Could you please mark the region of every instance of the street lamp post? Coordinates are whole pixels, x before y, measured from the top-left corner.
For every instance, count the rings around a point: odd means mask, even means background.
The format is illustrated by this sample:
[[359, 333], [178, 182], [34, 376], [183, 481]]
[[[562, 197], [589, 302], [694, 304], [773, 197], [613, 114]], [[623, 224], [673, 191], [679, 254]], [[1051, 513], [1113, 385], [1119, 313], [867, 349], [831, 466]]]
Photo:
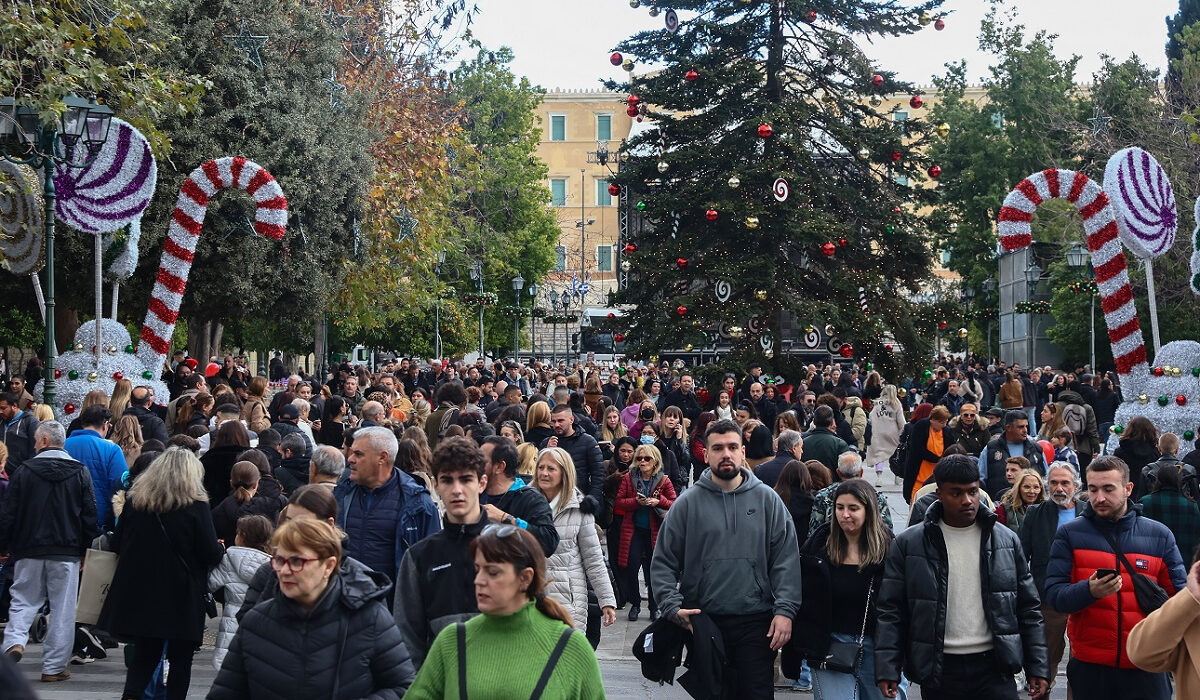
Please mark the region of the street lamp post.
[[[440, 300], [441, 296], [440, 289], [437, 288], [435, 302], [435, 329], [434, 356], [440, 360], [442, 356], [442, 347], [440, 333]], [[440, 278], [441, 268], [444, 264], [446, 260], [446, 249], [439, 250], [436, 256], [435, 274], [438, 284], [440, 284]]]
[[[1089, 252], [1083, 245], [1076, 243], [1065, 251], [1064, 255], [1068, 266], [1074, 269], [1084, 269], [1088, 266]], [[1096, 367], [1095, 352], [1095, 295], [1089, 293], [1090, 301], [1090, 321], [1089, 325], [1090, 341], [1089, 368], [1094, 372]]]
[[990, 363], [993, 356], [991, 352], [991, 343], [992, 315], [990, 307], [991, 297], [996, 287], [996, 283], [994, 278], [990, 277], [983, 282], [982, 286], [985, 297], [985, 306], [988, 312], [987, 323], [987, 362]]
[[[549, 299], [553, 315], [557, 316], [559, 305], [559, 291], [551, 289], [549, 293]], [[552, 361], [557, 365], [557, 330], [558, 324], [556, 322], [552, 324]]]
[[[973, 304], [973, 300], [976, 295], [976, 290], [971, 284], [965, 284], [962, 290], [962, 300], [969, 320], [970, 310]], [[970, 359], [969, 354], [970, 347], [969, 342], [969, 333], [963, 336], [965, 341], [964, 359], [964, 363], [969, 366]], [[963, 326], [965, 330], [969, 323]]]
[[[71, 168], [84, 168], [91, 164], [106, 140], [113, 113], [109, 107], [71, 95], [63, 100], [64, 110], [57, 125], [43, 124], [37, 111], [29, 107], [19, 106], [14, 98], [0, 98], [0, 136], [4, 149], [0, 154], [10, 162], [27, 165], [41, 171], [43, 179], [44, 213], [44, 228], [47, 287], [45, 294], [45, 349], [43, 401], [53, 409], [55, 405], [56, 387], [54, 368], [56, 352], [55, 325], [55, 237], [54, 214], [56, 194], [54, 178], [54, 165], [60, 165]], [[23, 155], [11, 155], [7, 152], [10, 145], [23, 147]], [[82, 159], [74, 155], [78, 145], [85, 147], [87, 157]]]
[[[484, 283], [482, 271], [482, 261], [477, 260], [472, 263], [470, 270], [471, 279], [477, 282], [480, 296], [484, 294]], [[479, 306], [479, 336], [478, 353], [481, 358], [484, 354], [484, 312], [482, 302]]]
[[[1042, 270], [1036, 263], [1031, 261], [1025, 270], [1025, 276], [1028, 287], [1028, 300], [1032, 301], [1035, 294], [1037, 285], [1041, 278]], [[1028, 346], [1028, 366], [1032, 368], [1034, 360], [1034, 347], [1036, 343], [1036, 318], [1037, 314], [1030, 313], [1030, 336]]]
[[519, 361], [519, 338], [521, 299], [520, 294], [525, 284], [524, 279], [519, 273], [511, 282], [515, 294], [516, 310], [517, 312], [514, 317], [514, 361]]
[[538, 350], [536, 342], [536, 319], [534, 316], [534, 311], [537, 307], [537, 296], [540, 290], [538, 283], [531, 283], [528, 289], [528, 292], [531, 298], [531, 353], [534, 359], [537, 359]]

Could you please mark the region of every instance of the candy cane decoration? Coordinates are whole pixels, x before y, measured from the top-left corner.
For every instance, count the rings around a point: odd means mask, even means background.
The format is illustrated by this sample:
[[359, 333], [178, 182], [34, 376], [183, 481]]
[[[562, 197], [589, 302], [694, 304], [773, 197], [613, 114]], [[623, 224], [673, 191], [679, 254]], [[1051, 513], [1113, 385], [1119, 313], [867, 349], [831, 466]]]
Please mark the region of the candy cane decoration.
[[190, 174], [181, 188], [164, 243], [164, 250], [141, 333], [138, 354], [148, 369], [155, 372], [166, 360], [198, 240], [211, 198], [221, 190], [233, 187], [243, 190], [253, 198], [256, 206], [254, 228], [260, 234], [273, 240], [283, 239], [287, 220], [287, 201], [279, 185], [271, 174], [256, 163], [240, 157], [226, 157], [204, 163]]
[[1006, 250], [1017, 250], [1032, 244], [1031, 221], [1036, 208], [1049, 199], [1065, 199], [1073, 204], [1083, 219], [1087, 245], [1090, 251], [1117, 372], [1125, 378], [1123, 389], [1135, 396], [1148, 376], [1147, 355], [1127, 271], [1127, 261], [1120, 241], [1117, 223], [1108, 197], [1097, 183], [1083, 174], [1067, 170], [1049, 169], [1030, 176], [1018, 184], [1006, 198], [998, 217], [998, 230], [1001, 243]]
[[858, 298], [860, 307], [864, 315], [869, 315], [869, 308], [866, 291], [865, 287], [860, 286], [858, 289]]

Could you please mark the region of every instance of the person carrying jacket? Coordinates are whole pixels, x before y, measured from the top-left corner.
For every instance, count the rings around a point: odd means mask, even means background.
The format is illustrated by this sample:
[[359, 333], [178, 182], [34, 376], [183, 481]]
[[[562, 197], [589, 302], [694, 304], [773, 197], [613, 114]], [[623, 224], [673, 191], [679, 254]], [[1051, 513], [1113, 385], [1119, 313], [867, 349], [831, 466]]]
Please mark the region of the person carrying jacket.
[[[740, 428], [731, 420], [717, 420], [706, 431], [706, 457], [709, 468], [698, 482], [677, 499], [660, 529], [651, 566], [651, 584], [661, 615], [689, 628], [689, 616], [703, 612], [713, 619], [721, 633], [732, 673], [725, 676], [725, 689], [741, 698], [773, 698], [773, 665], [775, 654], [791, 638], [792, 624], [801, 600], [799, 548], [792, 518], [777, 494], [745, 468], [745, 452]], [[737, 689], [730, 686], [731, 674]]]
[[571, 457], [575, 466], [577, 487], [584, 495], [579, 508], [584, 514], [596, 514], [604, 498], [604, 459], [595, 438], [579, 429], [575, 424], [575, 417], [570, 407], [561, 404], [554, 407], [551, 412], [551, 426], [555, 434], [539, 445], [539, 450], [549, 447], [560, 447], [566, 450]]
[[438, 495], [445, 508], [442, 530], [422, 540], [409, 548], [401, 562], [394, 593], [394, 620], [415, 667], [419, 671], [434, 640], [443, 628], [469, 619], [479, 613], [474, 587], [474, 561], [469, 552], [470, 543], [490, 524], [479, 497], [488, 483], [485, 470], [487, 458], [479, 447], [466, 437], [452, 437], [442, 441], [432, 458], [432, 470]]
[[922, 524], [899, 533], [888, 552], [879, 597], [875, 644], [875, 676], [884, 697], [896, 698], [902, 673], [922, 687], [922, 697], [933, 699], [1017, 700], [1014, 675], [1024, 668], [1033, 698], [1043, 697], [1048, 691], [1047, 654], [1039, 599], [1016, 533], [997, 525], [994, 513], [979, 507], [980, 493], [979, 474], [973, 459], [962, 455], [953, 455], [940, 459], [934, 470], [938, 502], [930, 507]]
[[271, 562], [285, 586], [247, 612], [207, 696], [207, 700], [282, 700], [307, 696], [344, 700], [368, 697], [377, 700], [399, 700], [412, 683], [416, 672], [386, 605], [391, 581], [385, 574], [358, 566], [345, 567], [339, 533], [324, 522], [302, 517], [282, 524], [272, 538], [275, 553]]
[[1052, 688], [1065, 648], [1065, 636], [1068, 616], [1048, 606], [1045, 602], [1045, 579], [1052, 544], [1059, 528], [1083, 513], [1086, 503], [1075, 497], [1079, 486], [1079, 475], [1073, 466], [1065, 462], [1054, 462], [1048, 471], [1046, 480], [1049, 496], [1047, 500], [1030, 508], [1019, 530], [1019, 537], [1042, 603], [1042, 610], [1049, 656], [1049, 677]]
[[1019, 411], [1010, 411], [1005, 414], [1003, 434], [991, 440], [979, 455], [977, 465], [982, 485], [993, 500], [998, 500], [1000, 493], [1009, 487], [1006, 476], [1006, 465], [1009, 458], [1020, 456], [1029, 460], [1030, 467], [1044, 476], [1046, 472], [1046, 458], [1041, 446], [1028, 435], [1032, 424], [1025, 412]]
[[57, 421], [46, 421], [38, 425], [36, 432], [37, 454], [26, 461], [11, 479], [5, 498], [0, 503], [0, 552], [7, 552], [16, 559], [8, 619], [1, 648], [16, 661], [22, 657], [32, 622], [46, 600], [50, 600], [51, 610], [42, 655], [42, 681], [63, 681], [71, 675], [68, 669], [75, 636], [75, 615], [81, 559], [88, 545], [99, 534], [95, 494], [88, 469], [64, 451], [65, 429]]
[[65, 440], [63, 448], [72, 458], [84, 464], [90, 472], [97, 504], [98, 522], [101, 532], [112, 529], [115, 524], [111, 517], [111, 507], [112, 495], [122, 488], [121, 481], [129, 466], [120, 447], [104, 438], [111, 428], [113, 415], [106, 405], [98, 404], [84, 409], [80, 416], [81, 428]]
[[0, 394], [0, 419], [3, 423], [3, 429], [0, 433], [0, 437], [8, 450], [8, 456], [3, 466], [5, 471], [11, 478], [23, 463], [35, 455], [35, 433], [39, 422], [33, 412], [21, 409], [18, 395], [5, 392]]
[[340, 480], [333, 493], [338, 505], [337, 524], [350, 538], [345, 554], [394, 580], [405, 551], [418, 541], [439, 530], [438, 513], [427, 489], [401, 470], [393, 468], [398, 442], [392, 431], [382, 427], [357, 429], [350, 449], [348, 475]]
[[903, 484], [902, 495], [909, 504], [916, 500], [916, 494], [922, 487], [931, 482], [935, 466], [947, 447], [955, 443], [954, 431], [947, 426], [950, 418], [949, 410], [942, 405], [933, 406], [928, 418], [913, 422], [902, 472]]
[[[1087, 466], [1088, 505], [1083, 514], [1057, 529], [1046, 573], [1046, 605], [1068, 615], [1067, 632], [1071, 650], [1066, 676], [1075, 695], [1081, 699], [1100, 700], [1135, 697], [1147, 700], [1167, 700], [1171, 696], [1170, 681], [1166, 673], [1152, 673], [1137, 668], [1126, 652], [1126, 641], [1132, 627], [1146, 617], [1138, 602], [1130, 572], [1109, 542], [1110, 537], [1137, 571], [1160, 585], [1170, 595], [1186, 586], [1186, 574], [1172, 533], [1166, 526], [1142, 516], [1129, 500], [1133, 488], [1127, 464], [1116, 456], [1101, 456]], [[1099, 575], [1100, 569], [1114, 569], [1118, 575]]]

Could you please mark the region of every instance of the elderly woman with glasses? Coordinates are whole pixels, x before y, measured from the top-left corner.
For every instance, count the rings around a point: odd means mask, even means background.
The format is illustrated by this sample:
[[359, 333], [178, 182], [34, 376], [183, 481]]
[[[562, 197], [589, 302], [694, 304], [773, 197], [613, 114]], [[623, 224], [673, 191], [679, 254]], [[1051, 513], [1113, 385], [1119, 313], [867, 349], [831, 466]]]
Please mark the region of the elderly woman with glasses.
[[651, 619], [657, 619], [657, 607], [649, 582], [649, 566], [661, 524], [676, 497], [674, 486], [663, 470], [663, 460], [659, 449], [653, 445], [642, 444], [635, 449], [633, 467], [626, 474], [619, 487], [614, 506], [614, 513], [623, 516], [621, 527], [617, 564], [619, 583], [624, 589], [625, 599], [631, 601], [628, 619], [636, 622], [640, 613], [640, 592], [638, 584], [638, 571], [640, 567], [646, 581]]
[[294, 697], [353, 698], [402, 698], [415, 677], [415, 669], [385, 602], [392, 588], [386, 576], [363, 569], [341, 567], [343, 553], [340, 533], [326, 522], [310, 518], [289, 519], [273, 534], [271, 564], [278, 578], [279, 594], [258, 604], [244, 616], [207, 698], [214, 700]]

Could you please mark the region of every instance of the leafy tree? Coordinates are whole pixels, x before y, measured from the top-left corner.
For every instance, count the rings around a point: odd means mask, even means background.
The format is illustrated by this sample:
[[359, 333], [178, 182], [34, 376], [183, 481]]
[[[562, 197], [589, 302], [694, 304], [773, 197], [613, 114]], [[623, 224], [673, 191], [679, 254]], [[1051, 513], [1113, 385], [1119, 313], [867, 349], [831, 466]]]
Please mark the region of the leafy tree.
[[1189, 52], [1185, 47], [1184, 31], [1200, 21], [1200, 0], [1180, 0], [1178, 13], [1174, 16], [1166, 18], [1168, 38], [1166, 46], [1166, 54], [1168, 61], [1166, 87], [1173, 102], [1182, 105], [1194, 106], [1197, 102], [1187, 95], [1183, 88], [1184, 77], [1182, 67], [1185, 54]]
[[[662, 67], [606, 86], [630, 94], [629, 106], [652, 121], [651, 129], [627, 142], [617, 180], [628, 202], [636, 202], [643, 223], [632, 239], [630, 284], [617, 298], [629, 311], [622, 325], [635, 353], [703, 343], [723, 324], [745, 329], [733, 342], [735, 356], [764, 356], [761, 328], [771, 355], [780, 355], [784, 313], [816, 325], [832, 323], [860, 356], [881, 353], [885, 333], [893, 334], [914, 362], [924, 355], [932, 338], [915, 330], [909, 297], [931, 270], [927, 221], [915, 213], [935, 199], [925, 173], [937, 160], [923, 155], [932, 129], [923, 119], [894, 124], [894, 115], [877, 109], [870, 97], [913, 90], [886, 70], [871, 65], [851, 36], [905, 35], [921, 29], [920, 16], [938, 9], [940, 0], [905, 9], [894, 3], [835, 0], [748, 3], [737, 0], [675, 0], [655, 3], [657, 8], [690, 14], [675, 33], [664, 30], [639, 32], [616, 47], [626, 58]], [[772, 197], [773, 182], [781, 177], [787, 180], [791, 195], [781, 204]], [[719, 301], [713, 289], [719, 280], [731, 284], [729, 301]], [[870, 312], [864, 317], [858, 303], [858, 288], [867, 289]]]

